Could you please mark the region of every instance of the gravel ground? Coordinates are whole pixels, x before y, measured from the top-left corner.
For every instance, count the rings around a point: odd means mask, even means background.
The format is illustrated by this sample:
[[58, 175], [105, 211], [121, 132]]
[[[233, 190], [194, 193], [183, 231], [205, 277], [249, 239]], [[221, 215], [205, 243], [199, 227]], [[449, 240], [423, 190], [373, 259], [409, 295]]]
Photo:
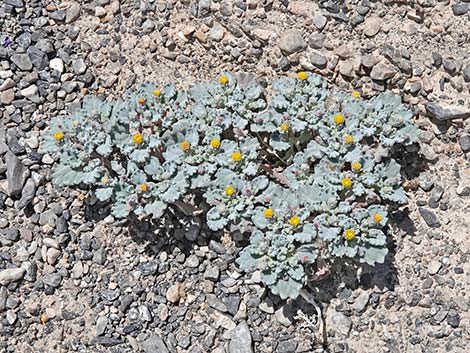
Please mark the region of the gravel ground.
[[[470, 241], [470, 34], [470, 0], [367, 1], [187, 0], [95, 1], [2, 0], [0, 10], [0, 352], [142, 352], [149, 353], [186, 352], [239, 353], [262, 352], [467, 352], [470, 338]], [[158, 83], [175, 82], [183, 88], [197, 81], [216, 78], [223, 70], [252, 72], [265, 81], [279, 74], [293, 75], [301, 69], [316, 72], [345, 90], [360, 89], [366, 98], [389, 88], [402, 95], [417, 113], [416, 121], [422, 127], [418, 155], [406, 171], [409, 176], [410, 205], [396, 214], [390, 244], [394, 254], [383, 266], [366, 270], [357, 278], [324, 279], [316, 296], [325, 315], [325, 335], [318, 331], [314, 307], [302, 300], [284, 303], [261, 287], [257, 273], [250, 277], [239, 271], [234, 263], [238, 245], [227, 235], [216, 237], [196, 220], [187, 220], [171, 238], [154, 236], [151, 228], [123, 227], [79, 191], [55, 189], [50, 182], [51, 156], [38, 154], [39, 137], [51, 117], [74, 109], [85, 95], [102, 95], [110, 99], [147, 80]]]

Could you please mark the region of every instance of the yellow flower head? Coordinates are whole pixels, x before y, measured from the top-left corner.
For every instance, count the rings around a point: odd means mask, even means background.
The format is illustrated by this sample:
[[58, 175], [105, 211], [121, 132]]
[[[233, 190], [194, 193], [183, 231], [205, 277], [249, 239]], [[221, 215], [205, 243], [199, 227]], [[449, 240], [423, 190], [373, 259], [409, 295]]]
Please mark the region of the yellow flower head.
[[184, 151], [188, 151], [190, 148], [190, 142], [186, 140], [185, 140], [180, 143], [180, 148]]
[[349, 144], [355, 143], [354, 142], [354, 137], [350, 134], [346, 134], [344, 137], [345, 142]]
[[162, 93], [160, 88], [156, 88], [152, 93], [154, 94], [152, 95], [158, 96], [162, 95], [160, 94]]
[[144, 104], [146, 103], [146, 99], [143, 97], [139, 97], [138, 99], [138, 103], [143, 105]]
[[351, 92], [353, 93], [351, 93], [354, 98], [358, 98], [361, 97], [361, 93], [359, 91], [355, 90], [353, 91]]
[[229, 80], [229, 78], [225, 75], [223, 75], [219, 77], [219, 82], [222, 84], [227, 84]]
[[55, 132], [53, 136], [55, 140], [59, 141], [63, 139], [64, 135], [65, 134], [61, 131], [56, 131], [58, 132]]
[[355, 171], [359, 171], [362, 167], [362, 164], [360, 162], [356, 161], [351, 164], [351, 168]]
[[103, 176], [101, 179], [101, 181], [103, 184], [107, 184], [109, 181], [108, 177], [107, 176]]
[[355, 231], [352, 229], [346, 229], [344, 232], [344, 237], [348, 240], [352, 240], [355, 236]]
[[142, 184], [140, 184], [139, 187], [142, 192], [146, 192], [148, 189], [148, 184], [144, 183]]
[[235, 193], [235, 189], [232, 185], [228, 185], [225, 189], [225, 194], [229, 196], [233, 195]]
[[298, 226], [300, 223], [300, 218], [297, 216], [296, 215], [292, 216], [289, 220], [289, 223], [293, 226]]
[[143, 142], [143, 138], [142, 134], [138, 133], [136, 133], [132, 135], [132, 139], [134, 143], [139, 144], [141, 144]]
[[381, 214], [379, 213], [375, 213], [373, 217], [375, 222], [377, 222], [377, 223], [381, 221], [383, 218]]
[[299, 71], [297, 75], [300, 80], [302, 80], [302, 81], [307, 79], [308, 77], [308, 73], [303, 71]]
[[333, 118], [334, 122], [337, 124], [342, 124], [345, 120], [345, 118], [343, 114], [336, 114]]
[[280, 126], [279, 126], [281, 130], [286, 131], [289, 129], [289, 123], [285, 121], [283, 122], [282, 122]]
[[210, 142], [211, 147], [214, 148], [219, 148], [221, 143], [219, 139], [215, 138], [213, 138]]
[[269, 208], [268, 208], [264, 210], [264, 215], [266, 218], [270, 218], [273, 217], [274, 213], [273, 209]]
[[240, 161], [242, 158], [243, 157], [241, 152], [240, 151], [236, 151], [232, 153], [231, 158], [235, 161]]
[[352, 183], [352, 180], [350, 178], [346, 177], [342, 179], [341, 184], [342, 182], [343, 187], [347, 188], [351, 187]]

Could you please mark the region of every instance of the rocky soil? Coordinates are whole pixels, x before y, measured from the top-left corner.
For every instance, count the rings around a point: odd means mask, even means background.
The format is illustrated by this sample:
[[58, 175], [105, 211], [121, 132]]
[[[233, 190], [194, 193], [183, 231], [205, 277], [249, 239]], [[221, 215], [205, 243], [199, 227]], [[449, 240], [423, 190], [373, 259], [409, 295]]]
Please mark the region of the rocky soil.
[[[467, 352], [470, 339], [470, 118], [470, 0], [363, 1], [213, 0], [95, 0], [91, 1], [3, 0], [0, 6], [0, 352], [142, 352], [149, 353], [186, 352], [239, 353], [264, 352]], [[315, 71], [346, 90], [359, 89], [366, 98], [389, 88], [402, 95], [417, 113], [416, 120], [423, 130], [416, 156], [423, 168], [407, 168], [410, 205], [396, 214], [396, 224], [391, 231], [390, 244], [394, 254], [385, 265], [364, 270], [359, 277], [324, 279], [315, 295], [325, 315], [325, 335], [319, 332], [314, 308], [302, 299], [284, 303], [264, 290], [256, 274], [250, 277], [239, 271], [234, 263], [238, 245], [228, 236], [214, 237], [196, 220], [182, 220], [182, 226], [172, 237], [154, 236], [151, 229], [124, 226], [89, 202], [85, 194], [72, 190], [58, 190], [49, 183], [53, 157], [38, 153], [39, 136], [47, 127], [50, 117], [63, 114], [77, 106], [85, 95], [101, 95], [110, 99], [147, 80], [161, 84], [170, 81], [186, 87], [196, 81], [216, 78], [222, 70], [253, 72], [265, 82], [280, 74], [292, 75], [301, 70]]]

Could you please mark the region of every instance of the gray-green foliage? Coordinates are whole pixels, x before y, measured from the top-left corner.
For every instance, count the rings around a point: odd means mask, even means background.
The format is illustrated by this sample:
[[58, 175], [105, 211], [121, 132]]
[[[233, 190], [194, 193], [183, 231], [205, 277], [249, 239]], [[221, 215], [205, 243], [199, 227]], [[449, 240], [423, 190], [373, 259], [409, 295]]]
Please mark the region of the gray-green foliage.
[[319, 259], [323, 263], [333, 263], [348, 258], [371, 265], [383, 262], [387, 252], [385, 230], [389, 204], [407, 202], [401, 183], [400, 165], [390, 157], [391, 146], [411, 144], [416, 141], [418, 130], [412, 122], [412, 114], [393, 93], [386, 92], [369, 100], [330, 88], [319, 76], [309, 74], [307, 78], [280, 77], [274, 81], [270, 90], [266, 90], [248, 74], [234, 75], [227, 72], [220, 81], [198, 84], [186, 91], [178, 90], [173, 84], [158, 88], [150, 83], [112, 103], [92, 98], [85, 101], [82, 108], [71, 115], [55, 119], [43, 139], [42, 150], [60, 156], [52, 177], [56, 185], [77, 185], [94, 190], [97, 199], [111, 202], [113, 215], [121, 218], [133, 213], [141, 217], [161, 218], [178, 202], [191, 202], [191, 195], [202, 195], [207, 205], [207, 223], [212, 230], [229, 229], [252, 235], [249, 245], [242, 250], [237, 262], [246, 271], [259, 270], [264, 283], [283, 298], [295, 298], [305, 283], [307, 270], [315, 270]]

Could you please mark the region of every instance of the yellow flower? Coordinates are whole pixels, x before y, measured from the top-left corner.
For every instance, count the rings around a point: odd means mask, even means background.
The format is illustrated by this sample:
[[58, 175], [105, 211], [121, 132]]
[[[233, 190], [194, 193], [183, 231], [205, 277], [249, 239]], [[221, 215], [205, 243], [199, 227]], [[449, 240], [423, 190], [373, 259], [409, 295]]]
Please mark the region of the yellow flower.
[[360, 162], [356, 161], [352, 163], [351, 166], [353, 170], [358, 171], [362, 168], [362, 164]]
[[373, 217], [375, 222], [380, 222], [383, 218], [381, 214], [379, 213], [375, 213]]
[[180, 143], [180, 148], [184, 151], [186, 151], [190, 149], [190, 145], [189, 141], [185, 140]]
[[144, 104], [146, 103], [146, 99], [143, 97], [139, 97], [138, 99], [138, 103], [143, 105]]
[[264, 210], [264, 215], [266, 218], [270, 218], [273, 217], [274, 213], [273, 209], [269, 208], [268, 208]]
[[65, 134], [61, 131], [56, 131], [58, 132], [55, 132], [53, 136], [55, 140], [59, 141], [63, 139], [64, 135]]
[[341, 184], [342, 182], [343, 187], [347, 188], [351, 187], [352, 183], [352, 180], [350, 178], [346, 177], [342, 179]]
[[228, 185], [225, 189], [225, 194], [229, 196], [233, 195], [235, 193], [235, 189], [232, 185]]
[[346, 134], [344, 138], [344, 139], [346, 143], [350, 144], [354, 143], [354, 137], [350, 134]]
[[292, 216], [289, 220], [289, 223], [294, 226], [298, 226], [300, 223], [300, 218], [297, 216], [296, 215]]
[[103, 184], [107, 184], [109, 181], [108, 177], [107, 176], [103, 176], [101, 179], [101, 181]]
[[235, 161], [240, 161], [242, 158], [242, 153], [240, 151], [236, 151], [232, 153], [231, 158]]
[[142, 185], [141, 183], [139, 187], [142, 192], [146, 192], [148, 189], [148, 184], [144, 183]]
[[344, 237], [348, 240], [352, 240], [355, 236], [355, 231], [352, 229], [346, 229], [344, 232]]
[[211, 147], [215, 148], [219, 148], [221, 143], [219, 139], [215, 138], [213, 138], [210, 142]]
[[143, 138], [142, 134], [138, 133], [136, 133], [132, 135], [132, 140], [137, 144], [141, 144], [143, 142]]
[[308, 77], [308, 73], [303, 71], [299, 71], [297, 75], [300, 80], [302, 80], [302, 81], [307, 79]]
[[285, 121], [282, 124], [281, 122], [280, 128], [281, 130], [286, 131], [289, 129], [289, 123]]
[[333, 118], [334, 122], [337, 124], [342, 124], [344, 122], [345, 118], [343, 114], [336, 114]]
[[219, 82], [222, 84], [227, 84], [229, 80], [229, 78], [227, 76], [223, 75], [219, 77]]
[[357, 98], [361, 97], [361, 93], [359, 91], [355, 90], [353, 91], [352, 92], [352, 96], [356, 98]]
[[154, 94], [152, 95], [159, 96], [161, 95], [161, 90], [160, 88], [156, 88], [152, 93]]

